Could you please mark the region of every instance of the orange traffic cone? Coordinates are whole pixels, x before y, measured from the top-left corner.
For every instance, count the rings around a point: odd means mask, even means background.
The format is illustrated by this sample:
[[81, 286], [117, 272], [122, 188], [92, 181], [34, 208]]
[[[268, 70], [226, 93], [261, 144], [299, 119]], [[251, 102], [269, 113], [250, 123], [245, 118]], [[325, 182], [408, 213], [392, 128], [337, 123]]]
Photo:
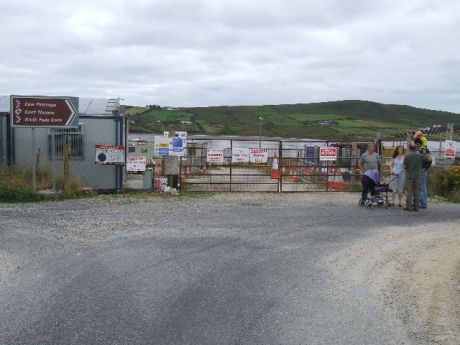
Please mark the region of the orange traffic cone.
[[272, 168], [271, 175], [271, 179], [280, 179], [280, 174], [278, 160], [276, 153], [275, 154], [273, 158]]
[[347, 188], [346, 184], [343, 179], [340, 168], [328, 168], [328, 186], [330, 189], [345, 190]]

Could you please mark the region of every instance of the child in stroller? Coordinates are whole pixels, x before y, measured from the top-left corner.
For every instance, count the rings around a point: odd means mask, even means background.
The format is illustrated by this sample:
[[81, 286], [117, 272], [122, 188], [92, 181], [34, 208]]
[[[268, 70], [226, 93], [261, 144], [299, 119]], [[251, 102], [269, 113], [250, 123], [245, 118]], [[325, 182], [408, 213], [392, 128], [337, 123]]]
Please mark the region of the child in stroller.
[[389, 179], [387, 178], [380, 180], [378, 171], [375, 168], [375, 171], [369, 172], [369, 178], [370, 176], [374, 182], [375, 180], [375, 187], [371, 188], [371, 196], [367, 195], [367, 198], [361, 198], [359, 204], [368, 208], [377, 207], [383, 207], [390, 208], [395, 207], [393, 203], [389, 202], [388, 196], [392, 191], [390, 187], [391, 180], [388, 182], [384, 181]]
[[393, 192], [389, 186], [389, 183], [385, 183], [379, 182], [376, 186], [373, 193], [365, 200], [364, 205], [365, 206], [369, 208], [376, 207], [376, 206], [390, 208], [394, 207], [393, 203], [389, 202], [388, 197], [389, 193]]

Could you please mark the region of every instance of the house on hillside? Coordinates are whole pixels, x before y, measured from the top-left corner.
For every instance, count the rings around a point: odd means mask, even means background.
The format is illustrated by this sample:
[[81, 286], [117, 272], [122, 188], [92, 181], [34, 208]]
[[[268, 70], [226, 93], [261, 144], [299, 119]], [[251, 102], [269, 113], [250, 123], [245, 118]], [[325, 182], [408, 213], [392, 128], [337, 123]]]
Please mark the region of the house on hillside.
[[324, 121], [320, 121], [320, 125], [325, 126], [338, 125], [338, 122], [331, 120], [322, 120]]
[[[49, 128], [39, 127], [35, 128], [35, 146], [40, 169], [51, 169], [52, 146], [54, 142], [55, 165], [58, 169], [58, 173], [63, 170], [64, 142], [65, 138], [69, 137], [71, 156], [70, 169], [72, 176], [79, 180], [83, 187], [89, 187], [99, 190], [118, 190], [123, 187], [124, 175], [124, 165], [96, 164], [96, 145], [119, 146], [126, 146], [128, 131], [127, 118], [120, 111], [119, 99], [78, 98], [78, 126], [70, 128]], [[32, 147], [31, 128], [15, 127], [11, 126], [10, 101], [10, 96], [0, 96], [0, 164], [8, 164], [23, 168], [32, 168], [34, 161]]]

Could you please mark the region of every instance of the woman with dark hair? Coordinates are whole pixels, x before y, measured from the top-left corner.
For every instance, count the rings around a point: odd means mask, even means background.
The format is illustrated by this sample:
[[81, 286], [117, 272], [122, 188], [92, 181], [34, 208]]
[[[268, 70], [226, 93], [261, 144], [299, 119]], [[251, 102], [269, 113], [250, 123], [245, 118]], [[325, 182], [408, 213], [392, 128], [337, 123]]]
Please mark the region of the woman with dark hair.
[[405, 178], [404, 159], [404, 146], [397, 146], [394, 151], [392, 155], [392, 159], [391, 168], [392, 179], [389, 187], [393, 190], [392, 196], [392, 200], [393, 204], [396, 204], [396, 199], [398, 199], [398, 206], [403, 208], [402, 201], [402, 197], [404, 189]]

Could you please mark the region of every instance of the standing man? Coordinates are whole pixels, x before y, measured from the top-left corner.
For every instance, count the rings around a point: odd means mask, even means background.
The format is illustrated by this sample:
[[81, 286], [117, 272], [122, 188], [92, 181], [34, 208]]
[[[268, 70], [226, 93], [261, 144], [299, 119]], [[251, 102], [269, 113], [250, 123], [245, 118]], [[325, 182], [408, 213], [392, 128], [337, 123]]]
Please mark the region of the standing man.
[[409, 144], [409, 152], [406, 156], [404, 160], [404, 165], [406, 172], [406, 188], [407, 192], [406, 207], [402, 210], [409, 211], [418, 211], [420, 202], [420, 191], [421, 189], [420, 184], [422, 167], [424, 162], [431, 161], [431, 157], [419, 154], [416, 150], [416, 144]]
[[[428, 204], [428, 178], [429, 176], [428, 171], [431, 166], [432, 162], [431, 160], [423, 162], [422, 167], [420, 183], [420, 208], [427, 208]], [[423, 145], [423, 141], [419, 138], [415, 138], [414, 143], [419, 153], [427, 157], [430, 157], [430, 152], [428, 148]]]
[[362, 194], [360, 202], [361, 205], [364, 205], [368, 195], [368, 191], [374, 192], [375, 184], [378, 183], [378, 179], [380, 170], [380, 158], [375, 151], [375, 147], [373, 143], [369, 143], [367, 149], [367, 151], [362, 154], [359, 160], [358, 165], [361, 171], [362, 175], [361, 184], [362, 182]]
[[426, 148], [428, 147], [428, 140], [422, 131], [419, 130], [415, 132], [414, 138], [414, 142], [415, 144], [415, 140], [420, 139], [421, 141], [421, 147]]

